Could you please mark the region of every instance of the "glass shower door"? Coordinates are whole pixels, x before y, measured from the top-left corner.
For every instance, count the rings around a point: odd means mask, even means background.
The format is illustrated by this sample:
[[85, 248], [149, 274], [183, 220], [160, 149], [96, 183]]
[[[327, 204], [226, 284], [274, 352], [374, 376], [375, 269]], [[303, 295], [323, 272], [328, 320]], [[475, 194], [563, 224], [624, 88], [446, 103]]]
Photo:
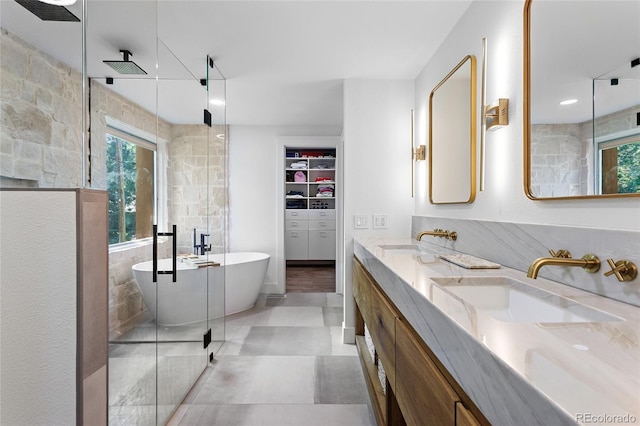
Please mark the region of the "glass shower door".
[[210, 199], [207, 209], [207, 228], [211, 243], [211, 250], [208, 257], [222, 266], [215, 268], [209, 268], [208, 285], [208, 327], [211, 331], [211, 343], [208, 349], [209, 356], [213, 358], [225, 340], [225, 292], [226, 275], [225, 271], [226, 255], [228, 251], [228, 236], [227, 232], [229, 212], [228, 189], [228, 154], [226, 118], [226, 81], [224, 76], [211, 58], [207, 57], [206, 62], [206, 116], [211, 122], [207, 123], [208, 157], [208, 183]]
[[[206, 342], [208, 334], [207, 315], [209, 267], [205, 263], [209, 240], [207, 225], [207, 209], [210, 201], [207, 165], [209, 160], [207, 126], [203, 124], [201, 103], [196, 101], [206, 99], [206, 89], [180, 60], [180, 52], [174, 52], [162, 40], [163, 27], [159, 24], [157, 45], [158, 53], [158, 95], [157, 112], [159, 123], [171, 123], [172, 139], [167, 143], [166, 186], [168, 194], [168, 224], [176, 224], [177, 266], [177, 282], [159, 283], [157, 290], [157, 424], [165, 424], [207, 366]], [[158, 4], [160, 15], [162, 11], [162, 5]]]

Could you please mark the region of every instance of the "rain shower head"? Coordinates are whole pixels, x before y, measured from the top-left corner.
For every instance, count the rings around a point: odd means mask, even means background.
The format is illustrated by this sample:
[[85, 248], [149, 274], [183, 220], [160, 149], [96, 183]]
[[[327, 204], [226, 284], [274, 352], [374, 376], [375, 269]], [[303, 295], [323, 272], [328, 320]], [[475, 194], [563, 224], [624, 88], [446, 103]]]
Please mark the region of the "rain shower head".
[[103, 62], [108, 65], [116, 71], [121, 74], [134, 75], [146, 75], [147, 73], [133, 61], [129, 60], [129, 56], [133, 56], [130, 51], [126, 50], [119, 50], [123, 55], [123, 60], [104, 60]]
[[64, 6], [45, 3], [37, 0], [16, 0], [16, 2], [22, 6], [42, 20], [45, 21], [74, 22], [80, 22], [80, 19], [77, 17]]

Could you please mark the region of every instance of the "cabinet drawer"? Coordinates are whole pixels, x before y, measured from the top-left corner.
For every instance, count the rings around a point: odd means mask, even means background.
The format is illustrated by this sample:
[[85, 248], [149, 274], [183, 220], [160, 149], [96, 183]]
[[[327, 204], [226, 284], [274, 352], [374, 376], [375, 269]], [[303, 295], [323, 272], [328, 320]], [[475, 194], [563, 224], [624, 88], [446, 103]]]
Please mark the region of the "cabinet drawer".
[[395, 394], [400, 408], [407, 425], [421, 426], [426, 424], [433, 425], [455, 425], [456, 402], [460, 400], [454, 391], [432, 361], [412, 331], [403, 320], [399, 319], [396, 322], [396, 381]]
[[319, 209], [317, 210], [311, 210], [307, 213], [309, 213], [309, 219], [320, 219], [318, 220], [330, 219], [335, 220], [336, 216], [336, 214], [335, 210], [329, 209]]
[[306, 260], [308, 257], [308, 244], [309, 238], [308, 231], [304, 230], [302, 231], [285, 231], [285, 256], [287, 260]]
[[464, 406], [460, 401], [456, 405], [456, 426], [479, 426], [481, 425], [474, 415], [468, 410]]
[[285, 210], [285, 219], [301, 219], [305, 220], [309, 218], [308, 210], [298, 209], [289, 209]]
[[372, 285], [370, 291], [370, 296], [369, 307], [370, 305], [369, 321], [365, 317], [365, 322], [370, 333], [377, 353], [383, 365], [388, 381], [395, 390], [396, 374], [396, 366], [395, 342], [396, 338], [395, 323], [397, 315], [394, 308], [388, 302], [376, 285]]
[[353, 267], [352, 276], [352, 290], [355, 301], [358, 306], [361, 315], [366, 323], [369, 317], [365, 317], [370, 311], [369, 301], [370, 297], [370, 283], [368, 282], [368, 278], [362, 265], [354, 259], [352, 263]]
[[308, 230], [309, 228], [309, 223], [307, 220], [289, 219], [285, 221], [285, 229], [288, 230]]
[[325, 231], [319, 230], [309, 230], [309, 259], [318, 260], [334, 260], [336, 255], [336, 235], [335, 230], [329, 230]]
[[336, 228], [335, 224], [335, 220], [309, 220], [308, 222], [309, 226], [309, 230], [334, 230], [334, 232]]

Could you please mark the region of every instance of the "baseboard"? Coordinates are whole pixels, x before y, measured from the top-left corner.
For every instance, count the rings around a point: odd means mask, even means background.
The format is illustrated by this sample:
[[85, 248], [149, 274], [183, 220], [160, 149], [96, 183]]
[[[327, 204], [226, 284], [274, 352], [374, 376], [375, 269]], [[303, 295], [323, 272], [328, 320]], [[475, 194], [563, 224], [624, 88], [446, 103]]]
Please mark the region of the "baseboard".
[[355, 344], [355, 327], [346, 327], [343, 321], [342, 326], [342, 343], [345, 344]]

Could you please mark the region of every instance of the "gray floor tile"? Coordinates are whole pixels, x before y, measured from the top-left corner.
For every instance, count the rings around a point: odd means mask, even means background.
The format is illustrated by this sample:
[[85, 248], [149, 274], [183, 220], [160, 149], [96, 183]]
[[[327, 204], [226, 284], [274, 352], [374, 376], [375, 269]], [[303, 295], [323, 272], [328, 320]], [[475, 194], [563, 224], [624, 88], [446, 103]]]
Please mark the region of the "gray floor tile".
[[316, 370], [315, 395], [314, 400], [316, 404], [366, 404], [368, 400], [368, 395], [361, 368], [359, 358], [350, 356], [321, 356], [316, 358]]
[[173, 422], [169, 425], [198, 426], [213, 425], [238, 426], [373, 426], [375, 423], [366, 405], [355, 404], [351, 405], [316, 405], [284, 404], [272, 404], [268, 405], [231, 405], [187, 406], [179, 421]]
[[284, 298], [266, 298], [266, 306], [315, 306], [322, 307], [327, 306], [327, 293], [287, 293]]
[[286, 356], [293, 355], [295, 356], [332, 355], [332, 343], [330, 330], [326, 327], [251, 327], [239, 351], [239, 355], [275, 355]]
[[343, 307], [322, 307], [324, 326], [341, 326], [343, 321]]
[[279, 403], [298, 404], [312, 404], [314, 399], [314, 381], [315, 361], [314, 357], [306, 356], [299, 357], [295, 356], [226, 356], [218, 358], [216, 365], [206, 379], [205, 383], [191, 401], [193, 405], [207, 404], [275, 404]]

